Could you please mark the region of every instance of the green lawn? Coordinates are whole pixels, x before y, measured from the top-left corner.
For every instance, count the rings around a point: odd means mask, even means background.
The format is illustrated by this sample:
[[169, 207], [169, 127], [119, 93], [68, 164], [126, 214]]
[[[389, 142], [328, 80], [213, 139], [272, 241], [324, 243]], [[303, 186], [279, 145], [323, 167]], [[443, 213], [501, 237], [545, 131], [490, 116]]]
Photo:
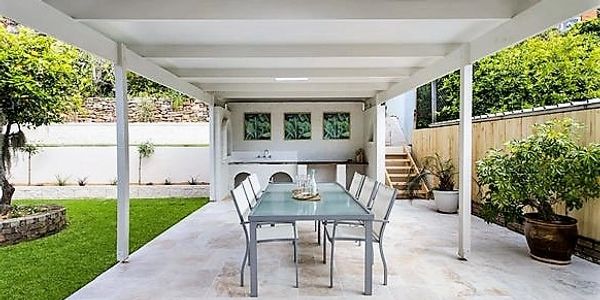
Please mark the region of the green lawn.
[[[26, 201], [15, 201], [15, 204], [57, 204], [67, 207], [68, 227], [54, 235], [37, 240], [0, 248], [0, 299], [63, 299], [93, 279], [115, 263], [116, 235], [116, 200], [62, 200], [50, 201], [28, 200]], [[207, 198], [197, 199], [157, 199], [131, 200], [130, 217], [130, 250], [134, 251], [195, 210], [207, 203]]]

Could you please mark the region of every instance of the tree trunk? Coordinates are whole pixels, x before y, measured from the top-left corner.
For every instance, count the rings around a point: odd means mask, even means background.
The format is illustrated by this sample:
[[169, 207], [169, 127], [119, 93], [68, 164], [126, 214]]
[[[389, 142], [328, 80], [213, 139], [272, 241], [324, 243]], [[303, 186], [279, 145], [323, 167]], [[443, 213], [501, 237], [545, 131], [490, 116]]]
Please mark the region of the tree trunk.
[[5, 213], [11, 205], [12, 199], [15, 189], [8, 181], [5, 177], [3, 173], [0, 177], [2, 188], [2, 196], [0, 200], [0, 215]]
[[32, 185], [31, 184], [31, 153], [29, 153], [28, 156], [28, 186]]
[[142, 157], [140, 154], [138, 162], [138, 185], [141, 185], [142, 171]]
[[8, 122], [8, 125], [6, 127], [5, 133], [2, 140], [0, 152], [0, 183], [2, 192], [2, 196], [0, 199], [0, 215], [4, 214], [10, 209], [11, 205], [12, 197], [15, 190], [13, 186], [9, 183], [7, 179], [8, 167], [6, 158], [4, 156], [5, 153], [7, 153], [10, 146], [9, 143], [9, 135], [11, 128], [11, 122]]

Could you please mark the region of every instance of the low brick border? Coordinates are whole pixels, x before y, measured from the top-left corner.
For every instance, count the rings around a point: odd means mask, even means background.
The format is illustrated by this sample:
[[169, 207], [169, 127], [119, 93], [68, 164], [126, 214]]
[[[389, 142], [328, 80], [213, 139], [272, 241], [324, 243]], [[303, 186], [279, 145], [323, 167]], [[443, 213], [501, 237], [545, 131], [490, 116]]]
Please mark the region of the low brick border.
[[13, 245], [25, 241], [36, 239], [56, 233], [63, 229], [67, 223], [66, 210], [64, 207], [56, 206], [51, 208], [49, 211], [34, 215], [8, 219], [0, 221], [0, 246]]
[[[581, 258], [600, 265], [600, 241], [595, 240], [584, 236], [579, 236], [577, 244], [575, 250], [575, 255]], [[523, 225], [518, 223], [506, 223], [502, 217], [498, 217], [493, 223], [507, 228], [515, 232], [519, 233], [523, 235], [524, 233]], [[472, 202], [472, 214], [482, 219], [481, 204], [476, 202]]]

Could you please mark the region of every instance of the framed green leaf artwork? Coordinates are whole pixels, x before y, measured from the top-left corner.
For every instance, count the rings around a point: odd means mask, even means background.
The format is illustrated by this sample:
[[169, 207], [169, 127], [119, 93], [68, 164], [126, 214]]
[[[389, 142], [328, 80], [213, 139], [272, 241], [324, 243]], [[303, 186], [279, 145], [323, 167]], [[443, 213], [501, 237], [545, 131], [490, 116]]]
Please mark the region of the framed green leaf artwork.
[[323, 139], [329, 139], [333, 140], [344, 139], [350, 139], [350, 113], [346, 112], [327, 112], [323, 114]]
[[310, 140], [312, 136], [311, 135], [311, 113], [284, 113], [284, 140]]
[[271, 140], [271, 113], [244, 113], [244, 140]]

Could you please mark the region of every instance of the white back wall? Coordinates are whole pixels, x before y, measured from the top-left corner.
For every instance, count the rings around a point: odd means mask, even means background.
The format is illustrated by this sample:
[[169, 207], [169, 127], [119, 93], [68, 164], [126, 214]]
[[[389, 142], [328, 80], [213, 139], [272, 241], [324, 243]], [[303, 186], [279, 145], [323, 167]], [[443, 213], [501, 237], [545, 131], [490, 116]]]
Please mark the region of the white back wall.
[[412, 134], [414, 130], [414, 114], [416, 107], [416, 89], [413, 89], [386, 102], [387, 114], [391, 116], [396, 116], [399, 121], [399, 125], [405, 138], [408, 143], [412, 143]]
[[[30, 142], [42, 145], [41, 152], [32, 157], [32, 184], [55, 184], [57, 175], [69, 178], [69, 184], [76, 184], [77, 179], [87, 177], [90, 184], [108, 184], [116, 178], [116, 131], [114, 123], [92, 124], [86, 122], [76, 124], [61, 124], [46, 126], [33, 130], [26, 130], [26, 136]], [[155, 151], [152, 156], [143, 160], [142, 173], [142, 182], [163, 183], [167, 178], [174, 183], [187, 182], [192, 176], [203, 182], [209, 182], [208, 123], [135, 123], [130, 125], [130, 182], [137, 183], [138, 177], [138, 157], [136, 145], [147, 140], [155, 144]], [[26, 157], [20, 152], [14, 160], [11, 175], [11, 182], [18, 184], [26, 184], [28, 174]]]
[[[263, 150], [268, 149], [272, 152], [283, 151], [296, 151], [298, 160], [318, 160], [329, 159], [336, 160], [353, 158], [356, 150], [365, 146], [364, 131], [364, 116], [362, 103], [326, 103], [294, 102], [292, 103], [232, 103], [228, 105], [231, 115], [233, 151], [255, 151], [262, 154]], [[299, 112], [311, 112], [312, 140], [293, 141], [284, 140], [283, 117], [284, 113], [296, 113]], [[322, 121], [324, 112], [349, 112], [351, 116], [351, 136], [349, 140], [323, 140], [323, 134]], [[271, 141], [245, 141], [243, 124], [245, 112], [256, 112], [271, 113]]]
[[[116, 145], [116, 127], [115, 123], [65, 123], [63, 124], [55, 124], [48, 126], [42, 126], [35, 129], [25, 129], [24, 131], [29, 142], [35, 143], [55, 145]], [[131, 144], [139, 144], [146, 141], [150, 141], [155, 144], [186, 145], [209, 145], [209, 123], [129, 123], [129, 140]]]

